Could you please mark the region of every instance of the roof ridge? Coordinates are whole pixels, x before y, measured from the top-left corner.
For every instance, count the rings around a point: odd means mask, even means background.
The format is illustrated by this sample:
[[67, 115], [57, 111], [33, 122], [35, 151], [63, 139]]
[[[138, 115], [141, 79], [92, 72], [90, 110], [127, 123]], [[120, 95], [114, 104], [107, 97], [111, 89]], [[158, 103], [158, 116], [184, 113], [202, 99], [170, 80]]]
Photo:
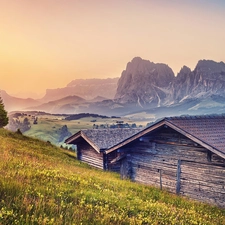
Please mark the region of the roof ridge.
[[225, 114], [208, 114], [206, 115], [184, 115], [178, 116], [164, 117], [164, 120], [168, 120], [181, 119], [202, 119], [217, 118], [225, 118]]

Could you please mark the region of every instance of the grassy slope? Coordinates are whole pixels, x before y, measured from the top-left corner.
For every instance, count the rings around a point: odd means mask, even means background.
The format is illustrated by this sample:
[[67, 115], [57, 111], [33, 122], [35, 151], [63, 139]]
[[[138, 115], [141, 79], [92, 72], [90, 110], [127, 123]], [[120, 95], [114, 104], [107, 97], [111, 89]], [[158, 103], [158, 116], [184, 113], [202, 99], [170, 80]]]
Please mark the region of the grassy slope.
[[221, 224], [225, 224], [225, 211], [217, 208], [187, 200], [161, 191], [157, 189], [126, 181], [120, 179], [118, 174], [96, 170], [85, 165], [76, 160], [73, 154], [50, 145], [50, 144], [0, 129], [0, 156], [1, 160], [0, 165], [0, 224], [112, 224]]

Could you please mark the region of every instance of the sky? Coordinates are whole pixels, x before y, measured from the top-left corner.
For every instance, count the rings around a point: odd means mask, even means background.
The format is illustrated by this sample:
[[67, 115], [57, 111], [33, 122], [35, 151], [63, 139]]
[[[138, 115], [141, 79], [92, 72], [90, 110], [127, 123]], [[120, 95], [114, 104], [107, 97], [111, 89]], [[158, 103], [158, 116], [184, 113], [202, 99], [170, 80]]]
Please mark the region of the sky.
[[176, 75], [184, 64], [193, 70], [200, 59], [210, 59], [218, 62], [225, 61], [225, 0], [219, 0], [116, 0], [0, 0], [0, 88], [10, 94], [22, 97], [32, 97], [44, 95], [46, 89], [59, 88], [65, 87], [68, 83], [75, 79], [102, 78], [119, 77], [125, 68], [127, 63], [137, 56], [155, 63], [164, 63], [170, 66]]

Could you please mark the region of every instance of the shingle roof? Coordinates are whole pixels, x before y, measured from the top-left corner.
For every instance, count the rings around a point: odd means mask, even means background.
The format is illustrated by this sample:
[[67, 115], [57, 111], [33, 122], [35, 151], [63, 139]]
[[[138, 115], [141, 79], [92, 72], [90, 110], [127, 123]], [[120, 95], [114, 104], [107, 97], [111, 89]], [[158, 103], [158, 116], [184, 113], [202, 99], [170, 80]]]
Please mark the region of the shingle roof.
[[201, 116], [179, 117], [169, 117], [165, 118], [166, 121], [176, 126], [200, 140], [204, 142], [222, 152], [225, 153], [225, 116], [221, 115], [221, 116], [217, 115], [215, 116]]
[[146, 134], [151, 132], [165, 125], [166, 125], [177, 131], [192, 140], [213, 152], [219, 155], [224, 158], [225, 158], [225, 115], [216, 115], [214, 116], [210, 115], [207, 116], [194, 116], [166, 117], [148, 127], [136, 134], [132, 136], [127, 140], [112, 147], [106, 151], [107, 154], [141, 137]]
[[92, 145], [98, 151], [108, 149], [129, 138], [129, 137], [134, 135], [142, 130], [143, 129], [137, 128], [116, 128], [114, 129], [94, 129], [82, 130], [68, 138], [65, 142], [68, 144], [76, 144], [77, 139], [81, 137], [82, 137]]

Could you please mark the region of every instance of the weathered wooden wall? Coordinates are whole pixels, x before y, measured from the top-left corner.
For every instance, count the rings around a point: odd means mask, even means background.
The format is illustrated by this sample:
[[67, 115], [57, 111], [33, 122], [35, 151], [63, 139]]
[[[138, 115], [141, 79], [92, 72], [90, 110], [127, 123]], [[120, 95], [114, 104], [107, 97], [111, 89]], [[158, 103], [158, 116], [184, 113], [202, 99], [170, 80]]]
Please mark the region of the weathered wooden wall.
[[[127, 165], [122, 166], [121, 177], [130, 176], [132, 180], [138, 182], [156, 186], [174, 193], [188, 196], [194, 199], [211, 203], [224, 207], [225, 207], [225, 164], [224, 159], [210, 152], [206, 149], [198, 145], [188, 138], [169, 128], [162, 128], [150, 135], [147, 135], [129, 144], [121, 150], [127, 153], [127, 159], [122, 161]], [[128, 168], [125, 171], [124, 168]]]
[[120, 170], [120, 162], [116, 161], [113, 163], [111, 163], [114, 159], [118, 157], [120, 155], [116, 152], [118, 151], [113, 151], [113, 152], [107, 155], [107, 163], [108, 167], [107, 169], [114, 172], [118, 172], [119, 174]]
[[181, 183], [180, 190], [180, 194], [191, 197], [191, 198], [221, 206], [221, 207], [225, 207], [225, 168], [220, 165], [211, 164], [199, 164], [194, 162], [186, 161], [181, 161], [181, 168], [180, 185]]
[[104, 169], [103, 157], [103, 153], [99, 153], [86, 142], [84, 141], [82, 142], [80, 142], [77, 146], [77, 156], [78, 160], [80, 160], [87, 163], [92, 166], [102, 169]]

